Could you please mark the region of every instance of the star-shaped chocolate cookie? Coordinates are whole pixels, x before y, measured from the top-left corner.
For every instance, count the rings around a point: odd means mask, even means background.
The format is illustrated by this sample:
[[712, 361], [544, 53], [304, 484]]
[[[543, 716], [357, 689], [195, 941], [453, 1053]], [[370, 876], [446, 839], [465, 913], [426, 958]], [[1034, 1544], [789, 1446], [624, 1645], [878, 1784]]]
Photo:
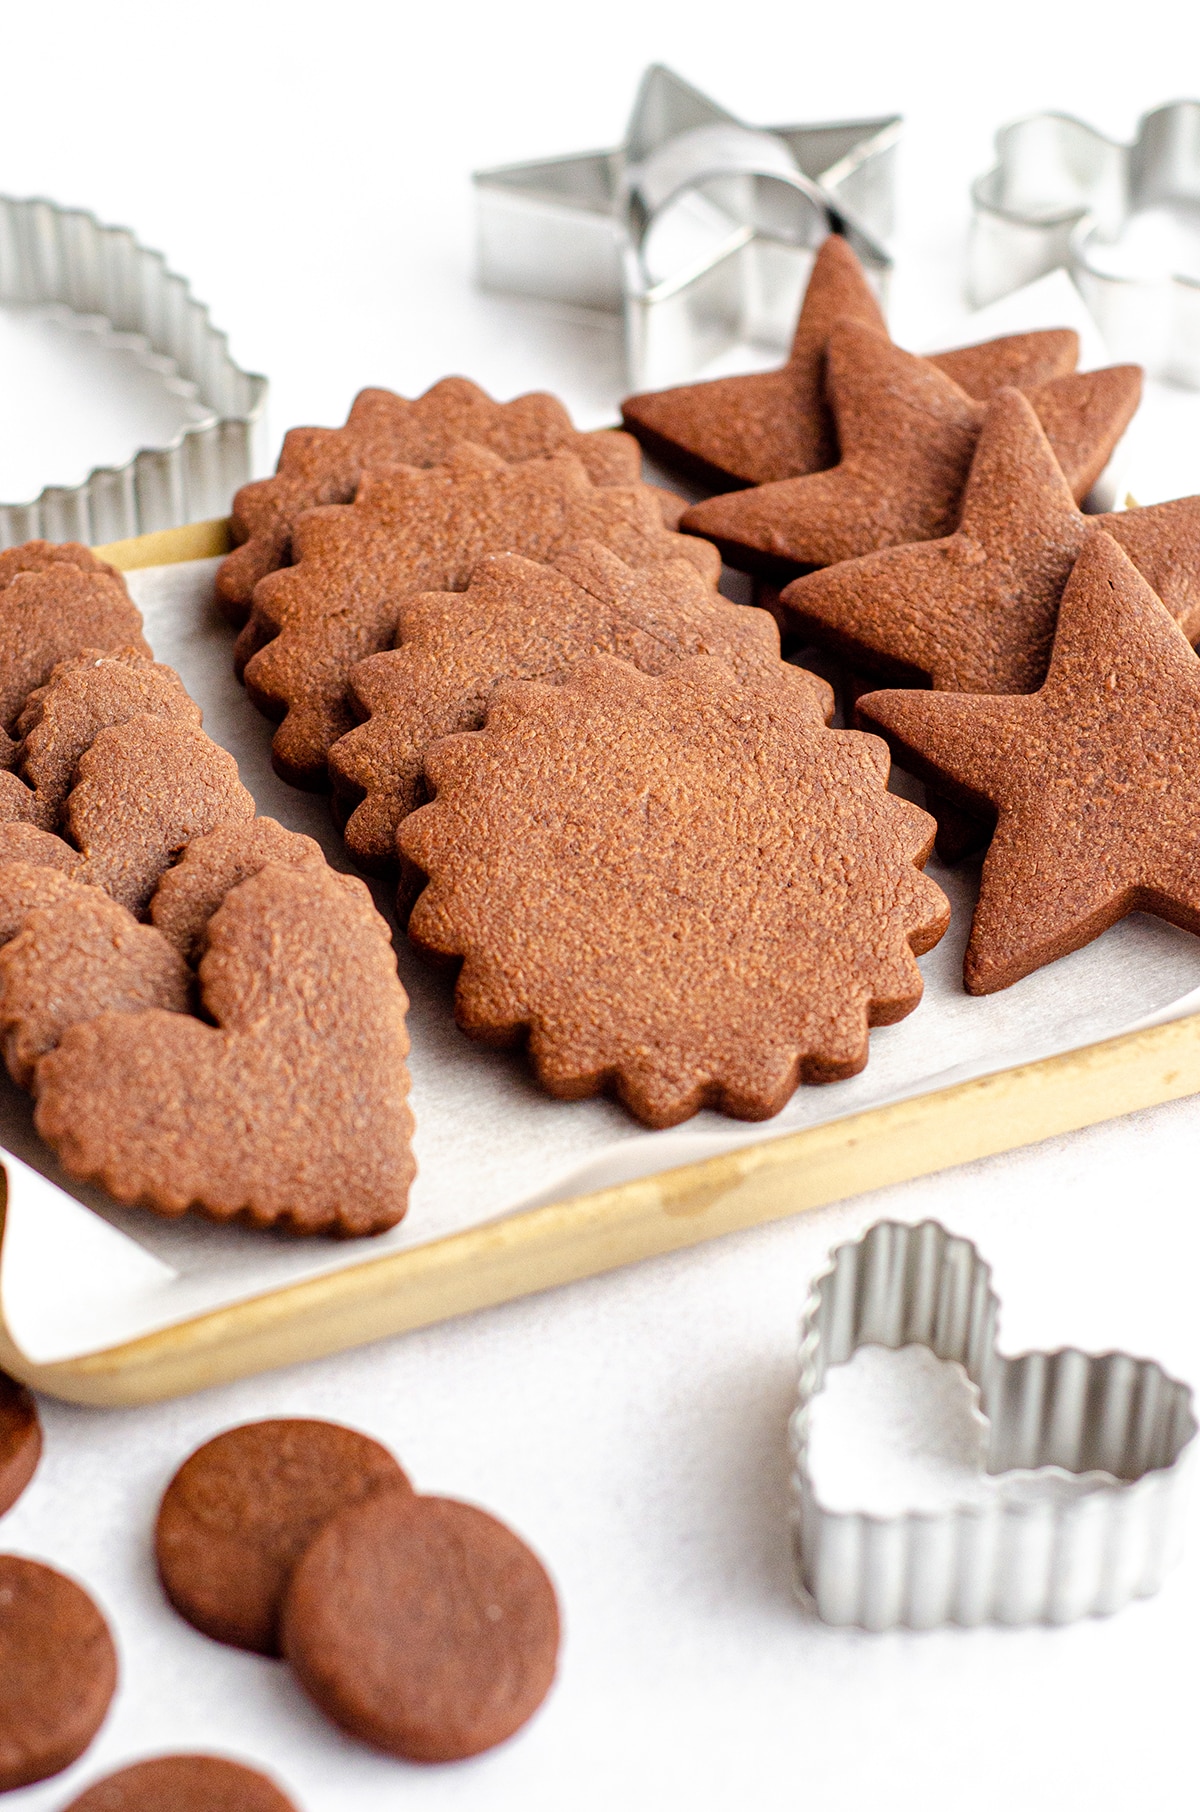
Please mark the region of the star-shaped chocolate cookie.
[[[988, 405], [972, 398], [932, 362], [902, 351], [880, 333], [852, 324], [835, 327], [828, 346], [828, 383], [841, 449], [840, 463], [829, 470], [711, 498], [689, 509], [680, 526], [716, 542], [728, 563], [770, 575], [829, 565], [893, 545], [948, 536], [957, 526], [962, 494]], [[1129, 365], [1059, 378], [1037, 387], [1030, 397], [1074, 497], [1081, 501], [1103, 469], [1139, 401], [1142, 373]]]
[[1097, 529], [1088, 539], [1063, 592], [1050, 669], [1041, 690], [1021, 697], [894, 691], [870, 693], [858, 705], [862, 720], [885, 735], [903, 764], [970, 808], [995, 810], [999, 820], [985, 863], [964, 970], [965, 988], [974, 995], [995, 992], [1087, 943], [1131, 911], [1145, 910], [1200, 934], [1200, 664], [1182, 631], [1112, 536]]
[[964, 493], [959, 525], [953, 536], [892, 547], [802, 576], [785, 588], [780, 599], [792, 629], [836, 649], [857, 665], [893, 680], [925, 682], [941, 692], [1028, 693], [1041, 684], [1047, 670], [1062, 590], [1089, 533], [1099, 525], [1118, 541], [1191, 640], [1200, 634], [1200, 496], [1091, 518], [1078, 509], [1032, 405], [1017, 390], [1005, 390], [990, 404]]
[[[631, 396], [622, 405], [623, 423], [657, 462], [719, 492], [768, 483], [825, 470], [837, 460], [837, 436], [825, 393], [826, 353], [831, 332], [839, 323], [853, 322], [886, 335], [885, 322], [862, 267], [846, 239], [833, 234], [824, 241], [815, 258], [787, 363], [778, 370], [735, 376]], [[986, 399], [1004, 384], [1028, 388], [1073, 372], [1078, 356], [1078, 336], [1065, 329], [1013, 335], [933, 356], [930, 361], [975, 399]]]

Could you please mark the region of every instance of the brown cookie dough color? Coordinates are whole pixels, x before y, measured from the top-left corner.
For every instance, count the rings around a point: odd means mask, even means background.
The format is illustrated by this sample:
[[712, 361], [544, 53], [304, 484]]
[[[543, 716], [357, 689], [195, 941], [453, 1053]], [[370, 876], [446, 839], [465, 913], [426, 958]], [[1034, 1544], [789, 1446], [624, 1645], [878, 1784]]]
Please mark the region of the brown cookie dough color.
[[[845, 323], [830, 334], [827, 378], [842, 454], [837, 467], [709, 499], [690, 508], [680, 526], [715, 541], [730, 564], [773, 576], [856, 558], [882, 548], [951, 535], [958, 524], [963, 491], [986, 409], [929, 360], [899, 350], [883, 334]], [[1138, 367], [1118, 367], [1066, 376], [1037, 387], [1029, 396], [1075, 499], [1083, 500], [1135, 411], [1140, 395], [1141, 373]]]
[[160, 1579], [173, 1605], [195, 1628], [221, 1642], [268, 1655], [279, 1654], [278, 1621], [282, 1596], [296, 1562], [331, 1515], [381, 1489], [407, 1491], [407, 1479], [396, 1461], [381, 1445], [352, 1429], [316, 1420], [280, 1419], [245, 1425], [220, 1434], [196, 1451], [175, 1474], [164, 1495], [156, 1524], [155, 1547]]
[[1088, 943], [1131, 911], [1147, 911], [1200, 935], [1200, 661], [1167, 610], [1109, 533], [1093, 530], [1064, 589], [1049, 671], [1040, 690], [1028, 695], [1001, 696], [917, 691], [880, 691], [859, 701], [862, 718], [888, 738], [906, 767], [970, 809], [993, 808], [999, 820], [984, 866], [963, 972], [968, 993], [992, 993]]
[[169, 718], [200, 728], [202, 711], [188, 695], [177, 672], [129, 648], [105, 656], [89, 650], [83, 657], [56, 665], [48, 683], [31, 694], [16, 726], [22, 739], [18, 760], [22, 776], [35, 793], [35, 821], [48, 831], [58, 829], [63, 804], [75, 780], [78, 763], [103, 729], [142, 715]]
[[[56, 1047], [67, 1028], [105, 1013], [128, 1014], [154, 1007], [173, 1015], [187, 1014], [191, 1002], [192, 978], [184, 960], [155, 928], [142, 925], [99, 888], [81, 885], [51, 869], [29, 869], [14, 863], [0, 872], [0, 916], [12, 917], [18, 888], [32, 904], [15, 936], [0, 949], [0, 1043], [9, 1072], [22, 1088], [35, 1088], [35, 1069], [40, 1058]], [[6, 882], [14, 889], [6, 899]], [[39, 886], [44, 903], [37, 904]]]
[[[778, 370], [717, 379], [627, 398], [622, 405], [623, 420], [651, 457], [717, 492], [779, 481], [829, 468], [837, 460], [837, 437], [825, 394], [826, 351], [833, 327], [850, 321], [886, 335], [884, 319], [861, 264], [845, 239], [831, 234], [816, 254], [787, 364]], [[930, 361], [973, 398], [986, 398], [1005, 383], [1029, 387], [1072, 372], [1078, 356], [1078, 337], [1069, 329], [1015, 335], [932, 356]]]
[[364, 478], [353, 506], [309, 511], [298, 520], [294, 536], [295, 565], [267, 577], [255, 589], [252, 614], [235, 647], [251, 700], [269, 717], [283, 720], [273, 740], [273, 765], [290, 785], [323, 788], [330, 744], [354, 726], [347, 685], [354, 663], [394, 645], [401, 599], [417, 591], [464, 591], [479, 560], [488, 553], [515, 553], [545, 563], [585, 540], [596, 540], [637, 568], [677, 559], [688, 560], [714, 590], [720, 577], [720, 557], [707, 542], [665, 530], [657, 492], [650, 486], [599, 487], [578, 459], [564, 454], [509, 464], [486, 450], [464, 444], [435, 469], [399, 468]]
[[25, 548], [10, 550], [9, 564], [0, 569], [0, 722], [9, 749], [3, 765], [9, 766], [12, 758], [11, 736], [30, 692], [46, 683], [57, 663], [76, 656], [85, 648], [100, 650], [131, 647], [151, 659], [151, 652], [142, 634], [142, 619], [119, 575], [90, 559], [88, 569], [63, 561], [46, 560]]
[[1100, 527], [1117, 539], [1190, 637], [1200, 633], [1200, 497], [1089, 517], [1077, 507], [1037, 415], [1027, 399], [1010, 388], [990, 404], [968, 477], [958, 529], [949, 537], [888, 548], [805, 575], [784, 588], [780, 604], [794, 631], [832, 647], [890, 681], [922, 676], [935, 690], [1000, 694], [1032, 692], [1046, 676], [1062, 590], [1088, 535]]
[[672, 1126], [707, 1106], [747, 1120], [772, 1117], [799, 1085], [854, 1075], [868, 1060], [868, 1027], [900, 1019], [919, 1003], [922, 983], [915, 959], [945, 931], [950, 909], [940, 891], [921, 872], [935, 829], [927, 814], [887, 792], [887, 750], [874, 738], [824, 727], [795, 674], [736, 676], [724, 662], [700, 656], [654, 678], [612, 658], [582, 663], [560, 685], [504, 681], [493, 692], [485, 729], [430, 745], [425, 764], [436, 797], [401, 825], [400, 850], [429, 879], [408, 928], [417, 947], [463, 960], [455, 1000], [460, 1025], [493, 1046], [527, 1041], [539, 1078], [553, 1095], [576, 1100], [610, 1088], [648, 1126]]
[[598, 544], [587, 543], [548, 566], [510, 555], [484, 557], [464, 593], [419, 595], [401, 604], [396, 648], [371, 657], [354, 668], [350, 683], [357, 710], [368, 720], [333, 745], [329, 773], [346, 818], [346, 844], [355, 861], [376, 873], [397, 867], [396, 832], [405, 814], [424, 801], [423, 751], [437, 737], [482, 727], [491, 690], [503, 678], [556, 680], [589, 655], [610, 653], [651, 674], [669, 670], [679, 659], [702, 652], [726, 659], [736, 673], [790, 674], [811, 692], [815, 723], [824, 723], [832, 713], [832, 696], [822, 680], [780, 663], [778, 632], [766, 612], [729, 603], [682, 560], [634, 570]]
[[[283, 1222], [297, 1232], [358, 1236], [381, 1231], [403, 1217], [413, 1172], [404, 995], [388, 930], [363, 883], [325, 869], [270, 864], [232, 888], [209, 923], [198, 976], [202, 1005], [213, 1021], [159, 1010], [106, 1012], [70, 1026], [37, 1067], [35, 1125], [71, 1175], [98, 1181], [117, 1199], [176, 1216], [194, 1207], [220, 1221], [240, 1216], [259, 1227]], [[183, 959], [156, 929], [142, 927], [181, 968]]]
[[[149, 906], [152, 922], [189, 962], [199, 960], [208, 923], [230, 890], [271, 863], [311, 869], [326, 869], [324, 854], [313, 838], [289, 831], [268, 816], [227, 822], [206, 835], [190, 840], [179, 861], [162, 876]], [[353, 885], [348, 876], [342, 883]]]
[[282, 1624], [284, 1654], [316, 1704], [352, 1735], [393, 1754], [421, 1762], [451, 1761], [480, 1753], [512, 1736], [542, 1703], [554, 1678], [559, 1641], [559, 1613], [554, 1589], [542, 1564], [514, 1533], [483, 1511], [452, 1500], [389, 1492], [342, 1512], [326, 1525], [296, 1567], [285, 1599]]
[[35, 1400], [29, 1391], [0, 1371], [0, 1517], [15, 1504], [33, 1477], [42, 1452], [42, 1431]]
[[265, 1775], [242, 1764], [212, 1755], [176, 1755], [151, 1758], [134, 1764], [92, 1785], [66, 1807], [64, 1812], [297, 1812], [293, 1802]]
[[626, 435], [610, 430], [577, 433], [560, 401], [546, 393], [530, 393], [501, 405], [467, 379], [449, 376], [413, 402], [383, 389], [365, 389], [357, 395], [344, 428], [336, 429], [301, 427], [287, 433], [275, 476], [243, 486], [234, 499], [232, 525], [236, 550], [225, 559], [217, 575], [217, 596], [231, 620], [240, 625], [246, 618], [256, 582], [292, 559], [291, 534], [299, 513], [313, 506], [350, 503], [365, 472], [400, 465], [427, 467], [440, 463], [463, 441], [488, 449], [506, 460], [520, 460], [566, 450], [580, 458], [594, 482], [601, 485], [631, 484], [641, 477], [638, 446]]
[[0, 1792], [28, 1785], [58, 1773], [82, 1756], [104, 1721], [117, 1681], [117, 1656], [105, 1619], [88, 1594], [71, 1580], [39, 1562], [12, 1555], [0, 1555]]

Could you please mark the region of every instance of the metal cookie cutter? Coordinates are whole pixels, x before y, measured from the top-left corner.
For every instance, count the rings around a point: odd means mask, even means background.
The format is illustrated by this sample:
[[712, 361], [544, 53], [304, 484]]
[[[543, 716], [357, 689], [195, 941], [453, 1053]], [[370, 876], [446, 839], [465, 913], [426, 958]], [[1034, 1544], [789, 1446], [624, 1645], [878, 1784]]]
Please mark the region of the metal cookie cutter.
[[896, 117], [814, 126], [748, 127], [663, 66], [651, 66], [642, 78], [624, 143], [617, 148], [476, 172], [480, 277], [486, 287], [624, 316], [628, 381], [637, 389], [685, 381], [721, 352], [746, 341], [782, 353], [788, 346], [816, 245], [831, 231], [844, 232], [882, 290], [892, 263], [880, 240], [893, 226], [893, 160], [901, 122]]
[[1061, 265], [1069, 269], [1115, 357], [1142, 362], [1152, 374], [1200, 388], [1200, 101], [1178, 101], [1144, 115], [1132, 145], [1113, 141], [1074, 117], [1048, 113], [1029, 116], [1003, 128], [996, 137], [997, 164], [972, 185], [973, 217], [967, 285], [972, 303], [979, 307]]
[[242, 371], [230, 357], [226, 336], [212, 325], [208, 310], [193, 297], [185, 279], [168, 269], [162, 255], [141, 245], [127, 229], [102, 225], [90, 213], [62, 208], [46, 200], [0, 197], [0, 304], [37, 305], [68, 314], [122, 349], [134, 351], [142, 363], [200, 406], [196, 418], [168, 446], [144, 449], [119, 468], [97, 468], [77, 487], [49, 486], [31, 503], [0, 505], [0, 548], [38, 537], [102, 544], [227, 513], [232, 493], [253, 474], [255, 433], [262, 423], [267, 387], [265, 378]]
[[[1173, 1555], [1184, 1466], [1196, 1426], [1190, 1390], [1154, 1363], [1119, 1353], [1092, 1355], [1069, 1349], [1004, 1357], [995, 1346], [999, 1307], [987, 1266], [972, 1243], [929, 1220], [916, 1226], [878, 1222], [862, 1239], [835, 1249], [831, 1269], [815, 1282], [802, 1321], [798, 1407], [791, 1418], [793, 1534], [797, 1586], [825, 1622], [877, 1631], [945, 1624], [1064, 1622], [1116, 1609], [1157, 1589]], [[811, 1406], [830, 1366], [845, 1362], [863, 1344], [899, 1348], [916, 1342], [961, 1365], [977, 1388], [987, 1425], [986, 1472], [1007, 1475], [988, 1500], [938, 1512], [887, 1517], [829, 1510], [819, 1502], [807, 1465]]]

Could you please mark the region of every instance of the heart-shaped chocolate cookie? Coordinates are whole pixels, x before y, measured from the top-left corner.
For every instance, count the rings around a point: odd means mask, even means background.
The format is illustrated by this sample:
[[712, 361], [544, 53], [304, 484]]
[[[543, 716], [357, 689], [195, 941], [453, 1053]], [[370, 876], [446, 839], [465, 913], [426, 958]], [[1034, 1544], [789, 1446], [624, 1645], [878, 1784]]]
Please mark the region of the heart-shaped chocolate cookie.
[[[798, 1589], [825, 1622], [873, 1630], [983, 1624], [1063, 1623], [1110, 1611], [1157, 1590], [1170, 1559], [1186, 1451], [1196, 1432], [1191, 1390], [1152, 1362], [1121, 1353], [1088, 1354], [1072, 1349], [1005, 1356], [995, 1346], [1000, 1303], [990, 1284], [990, 1269], [970, 1242], [929, 1220], [916, 1226], [880, 1221], [859, 1240], [834, 1250], [831, 1269], [815, 1281], [802, 1322], [798, 1405], [791, 1420], [793, 1541]], [[812, 1405], [829, 1369], [868, 1344], [895, 1349], [918, 1344], [960, 1365], [976, 1388], [987, 1424], [986, 1471], [1000, 1480], [995, 1495], [936, 1514], [912, 1511], [891, 1518], [830, 1509], [819, 1499], [808, 1462]]]

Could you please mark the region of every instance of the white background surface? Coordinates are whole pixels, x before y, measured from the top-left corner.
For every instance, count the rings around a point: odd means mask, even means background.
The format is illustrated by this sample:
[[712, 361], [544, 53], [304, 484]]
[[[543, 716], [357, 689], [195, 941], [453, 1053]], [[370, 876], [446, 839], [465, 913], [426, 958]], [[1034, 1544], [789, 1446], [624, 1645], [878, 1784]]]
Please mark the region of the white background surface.
[[[48, 1458], [0, 1541], [78, 1572], [110, 1612], [123, 1653], [123, 1690], [97, 1746], [66, 1779], [10, 1796], [13, 1807], [57, 1808], [105, 1768], [156, 1749], [215, 1745], [274, 1768], [308, 1812], [380, 1807], [816, 1807], [1039, 1812], [1052, 1806], [1192, 1808], [1200, 1795], [1194, 1704], [1200, 1546], [1156, 1601], [1069, 1630], [870, 1637], [824, 1630], [797, 1613], [788, 1594], [784, 1439], [798, 1307], [830, 1244], [885, 1214], [938, 1217], [978, 1239], [996, 1267], [1007, 1345], [1126, 1346], [1200, 1379], [1195, 1158], [1200, 1104], [1186, 1103], [393, 1343], [173, 1405], [106, 1416], [46, 1404]], [[969, 178], [986, 164], [994, 125], [1029, 108], [1057, 106], [1127, 135], [1141, 109], [1200, 88], [1200, 26], [1194, 8], [1015, 4], [985, 15], [963, 7], [616, 4], [590, 11], [549, 5], [4, 7], [0, 182], [90, 208], [164, 248], [231, 332], [236, 356], [272, 376], [274, 426], [339, 419], [362, 382], [413, 391], [461, 369], [503, 395], [542, 385], [560, 390], [585, 423], [602, 420], [618, 387], [612, 334], [471, 290], [469, 169], [614, 141], [644, 63], [659, 57], [753, 122], [904, 110], [907, 116], [893, 327], [914, 344], [966, 334], [957, 292]], [[206, 1643], [161, 1604], [148, 1539], [160, 1488], [190, 1447], [231, 1421], [272, 1413], [332, 1414], [390, 1441], [421, 1487], [474, 1498], [511, 1520], [547, 1557], [562, 1590], [567, 1626], [561, 1681], [541, 1716], [505, 1750], [456, 1769], [414, 1770], [344, 1742], [305, 1705], [282, 1667]], [[1156, 392], [1137, 427], [1139, 495], [1200, 489], [1200, 397]]]

